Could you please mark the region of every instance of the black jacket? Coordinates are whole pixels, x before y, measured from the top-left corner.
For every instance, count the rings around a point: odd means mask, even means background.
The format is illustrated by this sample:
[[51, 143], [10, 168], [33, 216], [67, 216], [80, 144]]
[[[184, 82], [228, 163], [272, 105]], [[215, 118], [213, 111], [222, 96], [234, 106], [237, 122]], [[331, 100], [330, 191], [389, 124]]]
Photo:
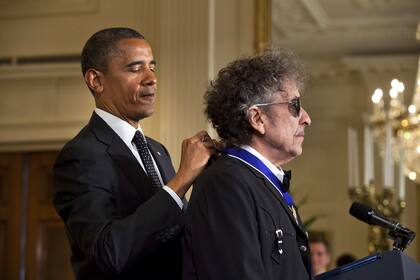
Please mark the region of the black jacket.
[[[54, 187], [54, 206], [64, 222], [72, 253], [71, 261], [77, 279], [181, 279], [181, 243], [179, 233], [182, 220], [182, 211], [171, 196], [164, 190], [154, 191], [151, 182], [130, 150], [119, 137], [97, 114], [93, 113], [89, 123], [76, 137], [66, 144], [57, 159], [53, 169]], [[162, 178], [165, 183], [173, 177], [175, 173], [167, 150], [159, 143], [147, 137], [150, 150], [159, 168]]]
[[184, 261], [183, 268], [183, 280], [190, 280], [287, 280], [304, 280], [311, 279], [310, 257], [308, 239], [301, 222], [297, 223], [290, 210], [280, 194], [263, 175], [237, 159], [223, 155], [201, 174], [196, 181], [186, 216], [185, 235], [183, 242]]

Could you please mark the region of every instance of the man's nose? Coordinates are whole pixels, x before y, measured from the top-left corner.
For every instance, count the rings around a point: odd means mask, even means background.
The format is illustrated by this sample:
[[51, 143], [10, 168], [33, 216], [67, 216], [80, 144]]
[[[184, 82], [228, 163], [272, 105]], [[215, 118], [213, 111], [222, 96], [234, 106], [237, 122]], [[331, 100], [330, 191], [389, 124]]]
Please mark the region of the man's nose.
[[300, 123], [305, 125], [308, 126], [311, 124], [311, 119], [309, 115], [306, 111], [306, 110], [302, 108], [301, 107], [302, 111], [300, 118]]
[[143, 80], [143, 84], [146, 86], [153, 86], [157, 84], [157, 78], [154, 72], [150, 69], [149, 69], [147, 70], [146, 71], [146, 76]]

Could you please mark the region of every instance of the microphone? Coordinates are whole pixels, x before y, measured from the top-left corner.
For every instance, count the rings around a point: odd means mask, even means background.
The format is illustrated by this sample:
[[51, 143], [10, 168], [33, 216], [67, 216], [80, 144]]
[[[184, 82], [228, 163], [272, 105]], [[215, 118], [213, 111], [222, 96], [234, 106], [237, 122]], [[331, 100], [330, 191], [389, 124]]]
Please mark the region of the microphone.
[[370, 207], [364, 204], [358, 202], [354, 202], [351, 206], [349, 212], [351, 215], [360, 220], [371, 225], [377, 225], [381, 227], [385, 228], [389, 230], [396, 230], [406, 232], [407, 229], [401, 227], [399, 223], [388, 219], [376, 214], [373, 208]]
[[375, 213], [374, 209], [364, 204], [358, 202], [354, 202], [349, 209], [349, 213], [356, 218], [370, 225], [376, 225], [384, 228], [389, 230], [389, 236], [395, 241], [394, 248], [400, 250], [404, 250], [411, 242], [414, 238], [416, 234], [409, 229], [404, 227], [398, 222], [393, 221], [385, 217], [383, 217]]

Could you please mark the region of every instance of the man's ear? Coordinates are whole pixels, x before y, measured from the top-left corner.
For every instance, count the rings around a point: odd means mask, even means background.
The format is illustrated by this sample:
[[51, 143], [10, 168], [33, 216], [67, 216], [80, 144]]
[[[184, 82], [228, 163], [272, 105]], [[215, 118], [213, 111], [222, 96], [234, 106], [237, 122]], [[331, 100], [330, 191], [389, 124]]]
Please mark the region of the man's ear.
[[265, 117], [262, 113], [261, 109], [255, 106], [249, 108], [247, 114], [249, 123], [256, 131], [262, 135], [266, 134], [265, 133], [265, 127], [264, 120], [265, 122]]
[[103, 88], [102, 79], [101, 81], [102, 74], [101, 72], [91, 68], [87, 70], [84, 76], [85, 81], [87, 85], [95, 94], [99, 93], [99, 94], [103, 92]]

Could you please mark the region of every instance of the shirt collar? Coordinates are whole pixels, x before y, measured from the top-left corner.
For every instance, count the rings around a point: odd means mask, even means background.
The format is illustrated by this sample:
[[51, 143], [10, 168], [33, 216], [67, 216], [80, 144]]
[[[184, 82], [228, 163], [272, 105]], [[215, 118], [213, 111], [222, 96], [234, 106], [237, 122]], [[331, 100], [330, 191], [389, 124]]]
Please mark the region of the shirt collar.
[[282, 169], [277, 167], [268, 160], [261, 154], [258, 151], [251, 147], [247, 145], [242, 145], [241, 148], [249, 152], [255, 156], [263, 162], [270, 170], [280, 181], [281, 182], [283, 182], [284, 172]]
[[105, 121], [111, 128], [123, 141], [128, 147], [132, 147], [132, 141], [136, 131], [139, 130], [143, 135], [143, 131], [141, 129], [140, 124], [137, 129], [136, 129], [127, 122], [115, 116], [110, 113], [98, 108], [95, 108], [95, 113]]

